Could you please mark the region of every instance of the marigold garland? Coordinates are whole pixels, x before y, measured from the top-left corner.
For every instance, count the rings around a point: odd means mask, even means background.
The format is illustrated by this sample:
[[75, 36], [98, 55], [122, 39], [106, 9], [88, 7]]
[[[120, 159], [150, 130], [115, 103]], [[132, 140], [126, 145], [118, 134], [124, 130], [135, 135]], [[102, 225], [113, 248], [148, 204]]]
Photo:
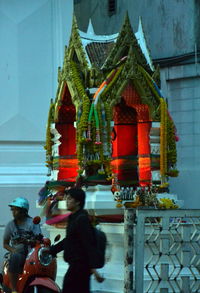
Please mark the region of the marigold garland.
[[46, 151], [46, 163], [48, 168], [52, 163], [51, 156], [52, 158], [52, 144], [53, 146], [51, 130], [51, 125], [54, 121], [54, 117], [55, 105], [53, 102], [51, 102], [49, 111], [47, 124], [46, 131], [46, 143], [44, 147], [44, 148]]
[[160, 132], [160, 175], [161, 173], [162, 182], [166, 181], [165, 180], [165, 176], [167, 169], [167, 134], [166, 130], [167, 122], [166, 124], [167, 116], [167, 112], [166, 110], [167, 106], [165, 100], [162, 98], [160, 98], [160, 107], [161, 113]]
[[77, 149], [77, 156], [81, 170], [79, 173], [82, 173], [82, 169], [84, 165], [84, 153], [83, 142], [85, 142], [86, 138], [85, 133], [87, 129], [88, 121], [88, 117], [90, 105], [90, 101], [88, 96], [86, 94], [82, 80], [78, 71], [77, 64], [71, 60], [70, 65], [70, 71], [71, 77], [74, 81], [76, 85], [77, 93], [78, 91], [78, 96], [82, 98], [82, 110], [81, 108], [77, 106], [77, 114], [78, 112], [77, 119], [77, 129], [76, 133]]
[[[99, 165], [99, 173], [105, 173], [110, 177], [110, 158], [106, 158], [103, 154], [103, 146], [97, 143], [102, 140], [102, 128], [101, 111], [100, 107], [101, 103], [97, 104], [96, 108], [92, 108], [90, 112], [90, 107], [91, 103], [89, 98], [86, 94], [82, 80], [80, 77], [77, 66], [76, 66], [75, 62], [71, 61], [71, 75], [76, 84], [77, 89], [78, 91], [78, 95], [82, 97], [82, 109], [79, 108], [79, 115], [77, 115], [77, 156], [79, 163], [80, 168], [79, 173], [81, 175], [86, 165], [91, 166], [95, 164]], [[89, 124], [89, 140], [87, 134], [88, 128]], [[97, 140], [97, 130], [99, 136]], [[94, 116], [92, 116], [93, 110], [94, 112]]]
[[[111, 110], [107, 103], [103, 102], [102, 95], [106, 89], [119, 74], [122, 68], [122, 64], [120, 67], [111, 71], [108, 75], [106, 79], [100, 86], [96, 92], [92, 103], [88, 104], [88, 100], [83, 100], [83, 107], [81, 117], [78, 123], [79, 128], [77, 132], [77, 155], [79, 160], [79, 164], [83, 172], [86, 165], [92, 166], [92, 164], [100, 165], [99, 166], [98, 174], [106, 174], [109, 180], [110, 180], [112, 172], [110, 164], [111, 158], [111, 139], [110, 137], [111, 129], [110, 125], [111, 121]], [[80, 83], [82, 81], [78, 76], [78, 72], [74, 69], [73, 75], [76, 75], [76, 81]]]
[[[176, 142], [175, 133], [175, 126], [173, 121], [169, 115], [167, 115], [167, 135], [168, 147], [167, 152], [168, 170], [168, 175], [170, 176], [172, 175], [170, 175], [171, 168], [175, 169], [176, 168], [177, 158]], [[178, 176], [178, 171], [176, 170], [177, 171], [173, 170], [176, 172], [172, 172], [171, 173], [171, 174], [173, 173], [173, 175], [172, 176], [175, 177], [174, 175], [177, 174]]]
[[143, 76], [144, 76], [147, 83], [152, 91], [154, 95], [157, 99], [158, 102], [160, 102], [160, 96], [159, 94], [155, 88], [155, 83], [152, 78], [149, 74], [142, 66], [138, 65], [138, 68], [141, 73], [142, 71]]
[[176, 170], [177, 154], [176, 147], [175, 126], [167, 110], [167, 105], [158, 88], [156, 84], [153, 80], [149, 73], [145, 71], [143, 67], [139, 65], [139, 69], [144, 75], [147, 82], [155, 96], [160, 100], [161, 127], [160, 131], [161, 135], [160, 156], [160, 171], [163, 183], [166, 180], [165, 176], [178, 176], [178, 171]]

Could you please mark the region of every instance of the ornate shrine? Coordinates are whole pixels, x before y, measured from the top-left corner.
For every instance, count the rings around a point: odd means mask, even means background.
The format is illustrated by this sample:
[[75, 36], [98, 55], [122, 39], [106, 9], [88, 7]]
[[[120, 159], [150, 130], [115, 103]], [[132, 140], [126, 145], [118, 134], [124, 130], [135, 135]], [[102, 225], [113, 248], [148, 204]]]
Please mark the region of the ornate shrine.
[[134, 34], [128, 16], [126, 16], [122, 29], [118, 34], [107, 36], [96, 36], [90, 22], [87, 33], [80, 32], [74, 16], [69, 46], [65, 50], [63, 67], [58, 70], [58, 87], [55, 100], [51, 101], [47, 126], [47, 133], [45, 146], [49, 179], [40, 193], [39, 203], [45, 206], [45, 212], [48, 219], [59, 214], [57, 210], [59, 200], [63, 200], [63, 192], [65, 188], [72, 186], [85, 186], [106, 185], [113, 195], [113, 201], [116, 200], [119, 207], [123, 204], [134, 207], [139, 205], [162, 206], [166, 208], [172, 208], [177, 207], [171, 200], [160, 202], [155, 195], [168, 191], [168, 176], [178, 176], [176, 165], [177, 156], [176, 151], [176, 128], [168, 112], [166, 99], [162, 95], [159, 89], [159, 69], [154, 69], [145, 40], [142, 26], [140, 21], [138, 32]]

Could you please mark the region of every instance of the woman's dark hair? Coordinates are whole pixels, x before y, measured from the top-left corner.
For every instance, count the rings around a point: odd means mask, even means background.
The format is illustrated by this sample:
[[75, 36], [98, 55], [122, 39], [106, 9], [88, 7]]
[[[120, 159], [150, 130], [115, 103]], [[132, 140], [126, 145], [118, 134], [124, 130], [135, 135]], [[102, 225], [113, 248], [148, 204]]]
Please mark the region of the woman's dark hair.
[[85, 204], [85, 199], [86, 195], [84, 191], [82, 189], [78, 188], [72, 188], [68, 190], [65, 190], [65, 194], [68, 195], [69, 195], [77, 201], [81, 202], [80, 203], [80, 208], [83, 209]]

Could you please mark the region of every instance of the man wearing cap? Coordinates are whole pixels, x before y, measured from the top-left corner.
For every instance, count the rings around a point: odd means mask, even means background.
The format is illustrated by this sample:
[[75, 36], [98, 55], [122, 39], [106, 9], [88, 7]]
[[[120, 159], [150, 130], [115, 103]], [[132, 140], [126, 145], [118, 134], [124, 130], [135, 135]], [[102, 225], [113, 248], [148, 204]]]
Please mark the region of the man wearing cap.
[[93, 229], [89, 219], [88, 214], [84, 209], [85, 199], [85, 192], [81, 189], [76, 188], [72, 188], [65, 191], [66, 196], [67, 208], [71, 213], [68, 219], [67, 227], [66, 232], [66, 238], [61, 241], [57, 244], [51, 247], [51, 253], [56, 254], [64, 249], [64, 260], [69, 263], [69, 267], [66, 273], [64, 278], [62, 292], [65, 293], [90, 293], [90, 277], [92, 272], [92, 259], [94, 255], [93, 253], [95, 244], [95, 238]]
[[22, 197], [18, 197], [12, 201], [9, 205], [11, 209], [13, 215], [13, 219], [7, 224], [4, 232], [3, 241], [3, 247], [10, 252], [10, 257], [8, 271], [10, 281], [11, 285], [12, 293], [17, 292], [16, 287], [18, 279], [19, 274], [22, 272], [27, 253], [27, 247], [21, 240], [26, 238], [26, 237], [29, 232], [33, 232], [35, 234], [41, 234], [40, 226], [33, 223], [32, 218], [28, 214], [29, 207], [29, 203], [27, 199]]

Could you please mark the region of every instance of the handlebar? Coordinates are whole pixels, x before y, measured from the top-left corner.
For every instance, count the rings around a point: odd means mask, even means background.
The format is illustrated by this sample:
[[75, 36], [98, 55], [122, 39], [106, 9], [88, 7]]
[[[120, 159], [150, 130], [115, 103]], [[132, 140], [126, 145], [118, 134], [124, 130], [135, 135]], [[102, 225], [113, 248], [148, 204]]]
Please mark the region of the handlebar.
[[19, 236], [14, 237], [12, 240], [16, 243], [20, 244], [21, 243], [27, 245], [32, 245], [36, 243], [36, 241], [39, 241], [41, 243], [43, 239], [44, 238], [42, 234], [38, 234], [38, 235], [33, 234], [33, 232], [26, 232], [28, 233], [24, 236], [23, 234], [23, 237], [19, 235]]

